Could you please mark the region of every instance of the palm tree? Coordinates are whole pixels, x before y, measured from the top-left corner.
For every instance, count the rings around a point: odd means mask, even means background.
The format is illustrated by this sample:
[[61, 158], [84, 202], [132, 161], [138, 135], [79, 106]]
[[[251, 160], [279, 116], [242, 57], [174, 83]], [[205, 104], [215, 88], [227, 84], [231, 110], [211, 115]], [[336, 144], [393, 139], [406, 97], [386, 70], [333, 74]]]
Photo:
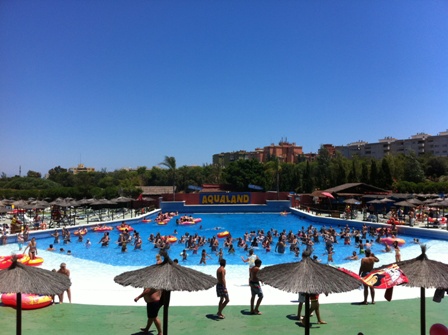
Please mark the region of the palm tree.
[[166, 155], [164, 161], [159, 164], [167, 168], [168, 168], [169, 172], [172, 173], [173, 183], [173, 201], [175, 201], [175, 190], [176, 170], [176, 161], [175, 157], [167, 156]]
[[271, 158], [271, 160], [266, 163], [265, 166], [267, 174], [271, 176], [273, 181], [274, 177], [275, 179], [276, 188], [277, 196], [277, 200], [279, 200], [279, 194], [280, 178], [280, 174], [282, 169], [280, 165], [280, 161], [278, 157], [275, 156]]

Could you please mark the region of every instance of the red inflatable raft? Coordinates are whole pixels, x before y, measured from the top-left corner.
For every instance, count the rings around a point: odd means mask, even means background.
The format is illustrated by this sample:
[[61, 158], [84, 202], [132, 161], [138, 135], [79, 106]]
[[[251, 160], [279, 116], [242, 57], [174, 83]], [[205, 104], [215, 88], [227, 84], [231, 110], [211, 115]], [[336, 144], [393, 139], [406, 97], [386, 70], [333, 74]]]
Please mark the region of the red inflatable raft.
[[[42, 308], [51, 305], [53, 301], [51, 296], [47, 296], [30, 294], [22, 294], [22, 309], [27, 310]], [[17, 306], [17, 297], [16, 293], [1, 294], [1, 300], [4, 305], [16, 308]]]

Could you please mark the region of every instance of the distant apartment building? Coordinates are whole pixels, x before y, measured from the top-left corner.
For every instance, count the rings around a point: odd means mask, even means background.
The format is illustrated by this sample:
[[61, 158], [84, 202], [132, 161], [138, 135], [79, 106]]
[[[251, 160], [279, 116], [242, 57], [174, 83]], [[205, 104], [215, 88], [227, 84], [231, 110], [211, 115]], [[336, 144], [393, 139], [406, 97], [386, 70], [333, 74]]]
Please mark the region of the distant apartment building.
[[278, 158], [281, 162], [290, 163], [297, 162], [298, 158], [303, 154], [302, 146], [297, 146], [296, 143], [291, 143], [281, 140], [277, 145], [273, 144], [266, 146], [262, 148], [256, 148], [254, 152], [258, 153], [260, 162], [267, 162], [270, 158], [274, 157]]
[[406, 154], [412, 152], [419, 156], [426, 154], [431, 154], [438, 157], [448, 157], [448, 130], [437, 135], [431, 135], [424, 133], [419, 133], [410, 137], [409, 139], [397, 139], [392, 137], [388, 137], [381, 139], [376, 143], [369, 143], [361, 140], [356, 142], [350, 143], [345, 146], [336, 146], [335, 149], [347, 158], [351, 158], [355, 156], [372, 158], [377, 159], [381, 159], [388, 155]]
[[72, 167], [68, 169], [69, 172], [73, 174], [75, 174], [83, 172], [94, 172], [95, 170], [95, 168], [89, 167], [85, 167], [84, 164], [78, 164], [78, 166], [76, 167]]
[[213, 163], [222, 166], [226, 166], [230, 163], [242, 159], [254, 159], [260, 162], [265, 162], [273, 157], [277, 157], [281, 162], [294, 163], [298, 161], [299, 157], [303, 156], [303, 151], [301, 146], [297, 146], [296, 143], [292, 143], [282, 140], [277, 144], [273, 144], [261, 148], [257, 148], [253, 151], [250, 152], [242, 150], [233, 152], [227, 152], [213, 155]]

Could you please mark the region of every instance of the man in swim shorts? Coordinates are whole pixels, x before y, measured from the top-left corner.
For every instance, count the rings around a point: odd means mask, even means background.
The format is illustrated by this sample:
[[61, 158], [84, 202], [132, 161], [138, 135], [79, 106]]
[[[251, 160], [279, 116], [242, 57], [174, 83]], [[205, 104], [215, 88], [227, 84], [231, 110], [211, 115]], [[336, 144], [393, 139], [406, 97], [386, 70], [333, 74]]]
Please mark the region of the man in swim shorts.
[[[263, 298], [263, 294], [260, 281], [258, 277], [257, 278], [257, 274], [260, 269], [262, 262], [259, 258], [255, 260], [255, 265], [250, 271], [250, 279], [249, 283], [251, 290], [251, 314], [259, 315], [263, 314], [259, 311], [259, 307]], [[254, 308], [254, 304], [255, 300], [255, 296], [258, 296], [257, 302]]]
[[148, 333], [153, 321], [158, 331], [158, 335], [162, 335], [162, 328], [160, 320], [158, 317], [159, 310], [162, 305], [161, 299], [162, 295], [162, 291], [150, 288], [145, 288], [141, 294], [134, 299], [136, 303], [142, 296], [147, 304], [147, 318], [148, 318], [146, 327], [140, 329], [143, 333]]
[[225, 280], [226, 272], [225, 268], [226, 264], [226, 260], [224, 259], [219, 260], [220, 266], [217, 271], [217, 282], [218, 280], [216, 287], [217, 296], [220, 298], [217, 315], [219, 319], [224, 319], [225, 317], [222, 313], [223, 310], [229, 302], [229, 297], [226, 286], [226, 278]]
[[[372, 254], [370, 249], [366, 249], [368, 250], [365, 250], [365, 255], [366, 256], [361, 259], [361, 263], [359, 271], [359, 276], [363, 277], [367, 276], [372, 270], [375, 262], [379, 262], [379, 260], [373, 253]], [[368, 296], [369, 286], [365, 284], [363, 284], [364, 288], [364, 301], [361, 303], [366, 305], [369, 303], [367, 302]], [[372, 304], [375, 304], [374, 297], [375, 299], [375, 292], [373, 287], [370, 287], [370, 292], [372, 300]]]

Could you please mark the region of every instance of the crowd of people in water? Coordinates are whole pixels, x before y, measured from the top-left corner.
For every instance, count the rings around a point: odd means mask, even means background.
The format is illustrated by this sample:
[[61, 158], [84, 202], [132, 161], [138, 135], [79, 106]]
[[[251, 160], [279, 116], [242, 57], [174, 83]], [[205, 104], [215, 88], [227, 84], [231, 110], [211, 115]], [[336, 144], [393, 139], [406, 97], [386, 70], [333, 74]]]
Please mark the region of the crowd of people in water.
[[[384, 246], [383, 252], [395, 252], [396, 260], [401, 260], [400, 247], [396, 241], [392, 244], [382, 242], [383, 238], [388, 237], [395, 239], [398, 235], [397, 226], [392, 224], [388, 227], [378, 228], [370, 227], [365, 222], [360, 229], [351, 227], [347, 224], [336, 229], [332, 227], [323, 227], [319, 229], [313, 226], [303, 227], [295, 233], [291, 231], [272, 229], [266, 231], [262, 229], [255, 231], [249, 231], [238, 237], [233, 237], [231, 233], [226, 232], [226, 236], [219, 238], [216, 233], [212, 238], [201, 235], [202, 225], [192, 233], [186, 232], [180, 236], [175, 228], [171, 235], [163, 235], [159, 232], [150, 234], [147, 240], [156, 249], [168, 251], [173, 244], [178, 244], [184, 246], [181, 253], [182, 261], [187, 261], [189, 253], [201, 255], [199, 264], [207, 264], [207, 260], [213, 255], [218, 256], [218, 260], [223, 259], [225, 253], [234, 255], [237, 249], [247, 251], [251, 249], [263, 250], [267, 253], [272, 251], [279, 254], [283, 254], [288, 251], [298, 257], [304, 251], [313, 254], [315, 243], [324, 243], [328, 264], [334, 262], [333, 257], [335, 250], [334, 245], [340, 243], [353, 246], [356, 250], [347, 255], [346, 260], [356, 260], [376, 243]], [[137, 230], [130, 231], [123, 221], [116, 244], [120, 247], [122, 252], [126, 252], [131, 245], [135, 251], [142, 248], [143, 240]], [[105, 231], [98, 242], [103, 248], [111, 244], [109, 231]], [[71, 242], [69, 230], [63, 228], [61, 236], [64, 244]], [[77, 236], [77, 242], [83, 242], [84, 227], [75, 232]], [[54, 244], [59, 243], [60, 235], [56, 230], [52, 235], [55, 239]], [[92, 245], [89, 238], [86, 243], [86, 247]], [[314, 254], [314, 259], [320, 261], [318, 256]], [[414, 239], [414, 243], [419, 243], [418, 239]]]
[[[168, 251], [173, 244], [182, 245], [183, 249], [180, 255], [183, 262], [187, 260], [189, 254], [195, 255], [200, 254], [199, 264], [206, 264], [211, 255], [216, 255], [220, 261], [227, 254], [235, 254], [236, 250], [241, 250], [247, 252], [252, 249], [256, 249], [258, 253], [263, 251], [267, 253], [272, 252], [283, 254], [287, 252], [292, 253], [295, 257], [299, 257], [303, 251], [310, 253], [315, 260], [320, 261], [319, 255], [313, 254], [315, 244], [324, 242], [325, 250], [323, 256], [327, 257], [327, 263], [334, 263], [335, 244], [341, 244], [353, 246], [354, 250], [343, 259], [348, 260], [357, 260], [375, 244], [384, 246], [383, 252], [395, 252], [396, 262], [401, 260], [400, 246], [398, 242], [388, 243], [383, 242], [384, 238], [396, 239], [398, 235], [398, 229], [396, 225], [392, 224], [387, 227], [375, 228], [364, 223], [360, 228], [351, 227], [347, 224], [336, 229], [331, 226], [318, 229], [312, 225], [300, 229], [296, 232], [276, 229], [272, 228], [267, 231], [263, 229], [245, 232], [242, 236], [235, 237], [228, 231], [223, 237], [216, 234], [211, 237], [207, 237], [202, 234], [202, 225], [192, 233], [186, 232], [180, 235], [175, 228], [171, 235], [163, 235], [159, 232], [150, 234], [147, 240], [155, 249]], [[142, 249], [144, 242], [139, 232], [123, 222], [117, 227], [120, 232], [115, 244], [119, 246], [122, 252], [127, 252], [130, 246], [135, 250]], [[53, 244], [46, 250], [53, 250], [55, 245], [72, 243], [71, 234], [76, 235], [76, 243], [84, 243], [87, 249], [93, 244], [88, 237], [84, 242], [84, 237], [88, 231], [86, 227], [81, 227], [77, 230], [72, 232], [68, 229], [54, 230], [51, 235], [54, 239]], [[112, 243], [110, 231], [105, 228], [114, 229], [103, 225], [97, 225], [93, 230], [104, 231], [98, 242], [102, 247], [107, 247]], [[20, 250], [23, 243], [27, 243], [29, 231], [25, 230], [18, 235]], [[159, 214], [160, 218], [167, 217], [172, 218], [174, 213]], [[187, 216], [183, 219], [190, 220], [194, 218]], [[419, 243], [419, 239], [414, 239], [414, 243]], [[216, 227], [216, 231], [221, 230], [221, 227]]]

